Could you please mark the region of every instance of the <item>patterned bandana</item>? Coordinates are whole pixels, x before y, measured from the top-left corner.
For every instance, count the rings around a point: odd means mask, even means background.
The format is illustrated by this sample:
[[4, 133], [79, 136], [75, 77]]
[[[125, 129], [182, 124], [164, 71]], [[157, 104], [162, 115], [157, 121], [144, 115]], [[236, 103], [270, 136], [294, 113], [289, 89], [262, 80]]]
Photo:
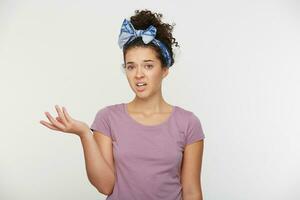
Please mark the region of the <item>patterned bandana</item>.
[[171, 57], [169, 52], [164, 44], [155, 38], [157, 30], [154, 26], [150, 25], [146, 30], [136, 30], [129, 20], [125, 19], [124, 20], [121, 27], [121, 28], [118, 41], [119, 47], [122, 48], [125, 44], [130, 42], [136, 38], [141, 36], [143, 41], [146, 45], [150, 42], [154, 43], [157, 46], [161, 49], [162, 53], [163, 56], [166, 61], [168, 67], [172, 66], [171, 65]]

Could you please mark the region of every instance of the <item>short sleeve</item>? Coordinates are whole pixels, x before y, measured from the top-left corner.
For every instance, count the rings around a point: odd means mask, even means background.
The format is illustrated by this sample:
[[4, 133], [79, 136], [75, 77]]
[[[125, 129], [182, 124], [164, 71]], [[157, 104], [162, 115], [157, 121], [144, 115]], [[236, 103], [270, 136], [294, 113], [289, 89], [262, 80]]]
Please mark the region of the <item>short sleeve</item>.
[[205, 138], [205, 135], [204, 135], [201, 123], [198, 117], [193, 113], [192, 114], [189, 119], [188, 125], [186, 133], [186, 145], [193, 143], [199, 140], [201, 140]]
[[90, 127], [90, 130], [94, 131], [94, 130], [102, 133], [107, 136], [111, 137], [111, 131], [109, 117], [109, 111], [108, 107], [104, 107], [97, 112], [93, 122], [92, 123]]

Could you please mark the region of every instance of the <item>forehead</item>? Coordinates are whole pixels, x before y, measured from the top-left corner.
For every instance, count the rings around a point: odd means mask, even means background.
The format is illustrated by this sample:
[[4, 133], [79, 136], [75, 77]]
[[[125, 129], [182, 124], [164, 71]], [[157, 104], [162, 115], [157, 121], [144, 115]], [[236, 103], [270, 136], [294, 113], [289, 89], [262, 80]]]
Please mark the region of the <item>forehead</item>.
[[149, 47], [133, 47], [135, 48], [130, 48], [126, 53], [125, 58], [127, 62], [140, 62], [144, 60], [153, 60], [155, 61], [159, 59], [156, 57], [156, 53], [155, 50]]

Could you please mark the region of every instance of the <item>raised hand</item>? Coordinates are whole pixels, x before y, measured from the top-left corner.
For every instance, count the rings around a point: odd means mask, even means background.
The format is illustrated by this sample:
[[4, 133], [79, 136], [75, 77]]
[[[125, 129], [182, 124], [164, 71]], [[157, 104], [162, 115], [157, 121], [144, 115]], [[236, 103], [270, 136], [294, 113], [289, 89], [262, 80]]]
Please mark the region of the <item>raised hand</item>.
[[51, 123], [41, 120], [40, 123], [49, 128], [53, 130], [59, 131], [67, 133], [72, 133], [77, 135], [81, 137], [82, 136], [85, 134], [89, 133], [90, 129], [88, 125], [85, 123], [77, 120], [71, 117], [67, 111], [65, 107], [62, 107], [62, 111], [58, 105], [55, 105], [56, 110], [58, 114], [58, 118], [57, 116], [55, 119], [51, 116], [49, 112], [45, 112], [46, 117], [48, 118]]

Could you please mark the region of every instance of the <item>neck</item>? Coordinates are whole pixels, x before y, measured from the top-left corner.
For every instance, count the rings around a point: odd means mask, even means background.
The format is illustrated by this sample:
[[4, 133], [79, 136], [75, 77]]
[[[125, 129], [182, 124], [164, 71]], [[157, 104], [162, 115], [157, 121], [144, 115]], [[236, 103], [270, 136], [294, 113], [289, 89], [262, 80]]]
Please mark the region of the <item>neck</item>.
[[146, 98], [144, 99], [137, 96], [130, 102], [128, 104], [128, 109], [135, 112], [139, 112], [147, 114], [156, 113], [169, 112], [170, 110], [171, 105], [170, 105], [163, 99], [162, 95], [158, 95], [151, 98]]

